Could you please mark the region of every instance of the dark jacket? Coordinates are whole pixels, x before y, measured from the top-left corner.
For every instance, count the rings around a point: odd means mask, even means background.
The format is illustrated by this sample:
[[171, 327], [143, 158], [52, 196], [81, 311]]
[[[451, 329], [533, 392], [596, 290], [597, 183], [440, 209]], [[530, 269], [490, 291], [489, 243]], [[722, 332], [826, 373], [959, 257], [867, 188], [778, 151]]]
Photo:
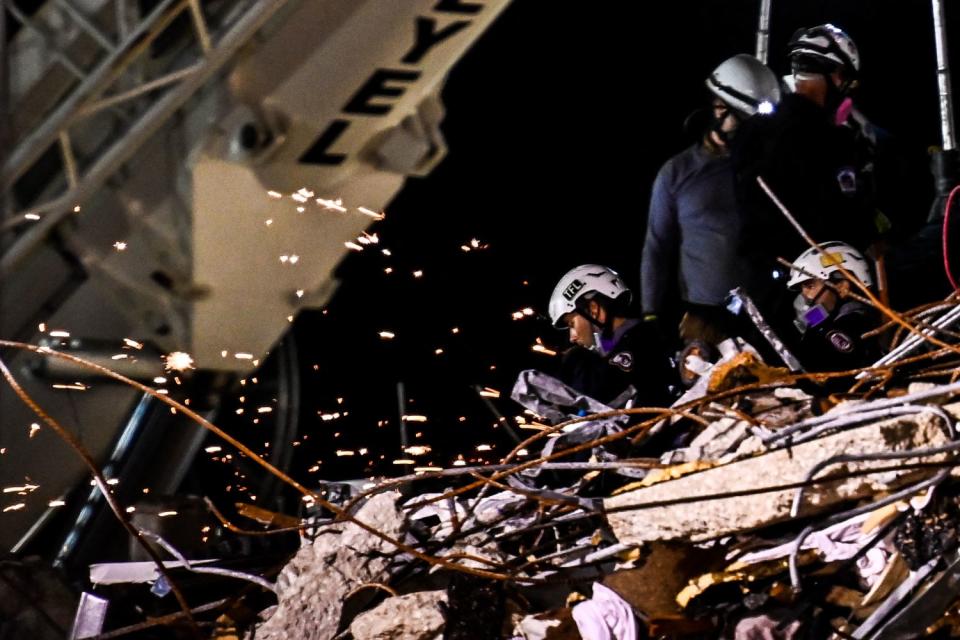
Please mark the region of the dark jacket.
[[878, 326], [877, 319], [873, 311], [868, 307], [857, 301], [847, 301], [840, 305], [827, 319], [806, 331], [801, 339], [797, 357], [807, 371], [814, 372], [844, 371], [869, 366], [882, 355], [876, 338], [863, 339], [862, 335]]
[[741, 245], [743, 254], [752, 262], [754, 275], [769, 277], [777, 256], [792, 260], [809, 246], [755, 181], [760, 175], [815, 241], [841, 240], [863, 250], [876, 238], [874, 194], [861, 148], [857, 143], [855, 131], [848, 127], [835, 125], [826, 110], [800, 95], [792, 94], [785, 97], [771, 116], [756, 116], [744, 122], [734, 139], [732, 152], [737, 184], [737, 195], [742, 207], [744, 223]]
[[633, 406], [668, 406], [672, 400], [670, 388], [675, 375], [668, 357], [661, 349], [658, 337], [648, 324], [631, 318], [619, 330], [600, 346], [603, 353], [576, 346], [564, 353], [559, 379], [578, 391], [608, 405], [631, 385], [637, 390], [637, 396]]

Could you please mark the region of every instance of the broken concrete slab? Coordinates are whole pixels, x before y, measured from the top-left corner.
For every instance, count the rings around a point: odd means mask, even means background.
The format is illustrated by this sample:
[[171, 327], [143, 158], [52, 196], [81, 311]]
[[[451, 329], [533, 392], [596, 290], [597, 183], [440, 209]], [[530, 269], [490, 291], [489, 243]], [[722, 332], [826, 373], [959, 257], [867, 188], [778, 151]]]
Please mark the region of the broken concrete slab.
[[[340, 622], [342, 606], [348, 595], [363, 584], [387, 582], [387, 568], [395, 547], [381, 538], [373, 535], [352, 522], [333, 526], [310, 543], [302, 547], [282, 571], [277, 581], [279, 604], [271, 617], [256, 630], [256, 640], [284, 640], [290, 638], [305, 640], [327, 640], [335, 636]], [[404, 531], [404, 518], [395, 505], [400, 495], [394, 491], [373, 496], [356, 514], [356, 518], [395, 539], [401, 538]]]
[[[608, 498], [604, 501], [609, 523], [620, 543], [634, 544], [647, 541], [683, 539], [696, 542], [757, 528], [789, 518], [794, 491], [790, 489], [719, 499], [697, 500], [698, 496], [753, 490], [768, 486], [801, 482], [816, 464], [837, 454], [865, 454], [905, 450], [942, 445], [948, 442], [939, 419], [927, 412], [913, 417], [890, 419], [841, 432], [788, 448], [774, 451]], [[800, 516], [814, 513], [840, 501], [858, 498], [903, 485], [914, 472], [907, 470], [895, 470], [818, 484], [807, 489]], [[854, 472], [882, 466], [891, 467], [890, 461], [846, 463], [822, 472], [820, 476], [843, 472]], [[691, 501], [682, 503], [633, 511], [616, 511], [630, 506], [678, 499]], [[919, 462], [919, 457], [900, 461], [904, 464]], [[941, 456], [926, 456], [925, 461], [942, 460]]]
[[376, 607], [357, 616], [350, 625], [350, 632], [355, 640], [434, 640], [444, 627], [444, 619], [441, 607], [447, 601], [445, 589], [412, 593], [387, 599]]

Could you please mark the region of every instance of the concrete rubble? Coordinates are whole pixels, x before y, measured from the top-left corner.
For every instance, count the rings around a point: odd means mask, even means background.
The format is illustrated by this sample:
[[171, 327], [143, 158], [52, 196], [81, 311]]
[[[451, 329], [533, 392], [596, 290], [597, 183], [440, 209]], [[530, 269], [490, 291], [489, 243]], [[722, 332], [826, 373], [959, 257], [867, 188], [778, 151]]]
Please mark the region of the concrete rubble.
[[[349, 522], [331, 526], [311, 542], [304, 545], [282, 571], [277, 581], [279, 604], [268, 620], [258, 627], [254, 637], [258, 640], [285, 640], [291, 638], [306, 640], [326, 640], [335, 636], [339, 627], [342, 605], [349, 595], [363, 585], [388, 579], [386, 572], [394, 549], [384, 540]], [[356, 514], [357, 519], [394, 538], [402, 538], [406, 526], [404, 518], [396, 506], [399, 495], [393, 491], [373, 496]]]
[[[703, 425], [674, 420], [663, 428], [692, 430], [690, 438], [662, 454], [659, 464], [639, 466], [598, 444], [589, 461], [553, 468], [542, 462], [535, 473], [509, 474], [486, 490], [448, 498], [443, 492], [372, 492], [355, 517], [436, 557], [433, 564], [421, 563], [351, 523], [330, 523], [290, 561], [277, 580], [279, 607], [256, 630], [255, 638], [462, 640], [564, 640], [568, 638], [715, 637], [725, 628], [732, 637], [831, 637], [825, 628], [885, 628], [870, 616], [882, 606], [910, 606], [898, 584], [931, 569], [939, 558], [960, 548], [960, 490], [951, 479], [957, 405], [944, 405], [960, 386], [912, 385], [886, 397], [828, 405], [823, 415], [813, 408], [824, 400], [800, 389], [781, 387], [702, 404]], [[366, 601], [343, 606], [359, 590], [368, 590]], [[918, 619], [937, 621], [937, 616], [922, 608]], [[471, 480], [484, 469], [463, 472]]]
[[[859, 455], [933, 447], [947, 443], [947, 437], [935, 418], [928, 414], [920, 414], [913, 420], [897, 418], [842, 432], [795, 446], [756, 456], [608, 498], [603, 501], [609, 523], [619, 541], [625, 543], [680, 539], [697, 542], [776, 523], [790, 517], [791, 506], [796, 490], [790, 489], [704, 501], [696, 498], [716, 494], [746, 492], [773, 484], [787, 485], [804, 481], [809, 471], [821, 461], [841, 454]], [[807, 490], [800, 512], [804, 516], [825, 509], [838, 502], [890, 490], [902, 485], [911, 474], [910, 470], [893, 470], [870, 476], [859, 476], [815, 486]], [[847, 462], [829, 471], [849, 473], [889, 465], [881, 461]], [[629, 511], [616, 511], [638, 505], [665, 501], [683, 501], [668, 506], [645, 509], [641, 518]], [[945, 453], [924, 458], [907, 458], [904, 463], [942, 460]]]
[[[903, 629], [927, 629], [944, 637], [960, 637], [960, 434], [958, 430], [960, 383], [941, 359], [934, 370], [945, 382], [931, 383], [922, 357], [904, 375], [879, 377], [842, 394], [820, 381], [800, 381], [750, 352], [709, 370], [674, 415], [615, 415], [543, 418], [520, 460], [507, 456], [500, 464], [422, 471], [380, 484], [359, 482], [338, 498], [348, 516], [316, 508], [300, 518], [300, 547], [277, 576], [245, 574], [261, 598], [256, 605], [220, 612], [223, 624], [249, 640], [547, 640], [663, 638], [901, 638]], [[527, 402], [546, 403], [541, 375], [522, 377]]]
[[388, 598], [376, 607], [357, 616], [350, 624], [350, 632], [355, 640], [434, 640], [443, 631], [444, 619], [442, 606], [447, 600], [445, 590], [419, 592]]

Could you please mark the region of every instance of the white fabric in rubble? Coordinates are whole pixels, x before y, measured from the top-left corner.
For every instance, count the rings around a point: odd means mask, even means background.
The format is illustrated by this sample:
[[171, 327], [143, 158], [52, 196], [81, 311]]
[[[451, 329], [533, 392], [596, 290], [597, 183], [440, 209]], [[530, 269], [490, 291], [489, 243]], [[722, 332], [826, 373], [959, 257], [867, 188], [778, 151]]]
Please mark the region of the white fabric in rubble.
[[[626, 407], [627, 403], [635, 394], [635, 389], [631, 386], [608, 405], [580, 393], [556, 378], [536, 370], [524, 370], [519, 375], [511, 393], [511, 399], [538, 415], [543, 417], [552, 424], [563, 422], [579, 414], [587, 415], [605, 412]], [[580, 424], [570, 426], [575, 430]]]
[[571, 612], [583, 640], [637, 640], [637, 625], [632, 607], [614, 591], [596, 582], [593, 586], [593, 597], [589, 600], [577, 604]]
[[[453, 533], [453, 510], [456, 509], [457, 520], [462, 523], [468, 520], [472, 508], [472, 517], [482, 525], [489, 525], [495, 522], [499, 530], [508, 531], [525, 527], [532, 523], [537, 517], [535, 513], [523, 513], [498, 521], [514, 507], [526, 501], [527, 497], [512, 491], [502, 491], [491, 495], [482, 497], [477, 501], [468, 500], [464, 502], [449, 499], [425, 505], [419, 508], [409, 516], [411, 521], [425, 520], [435, 516], [441, 521], [432, 534], [435, 539], [441, 539]], [[416, 496], [408, 500], [404, 506], [438, 497], [440, 493], [429, 493]]]
[[[548, 439], [540, 455], [545, 458], [559, 451], [620, 432], [622, 428], [615, 418], [577, 423], [565, 429], [559, 436]], [[604, 462], [619, 460], [617, 456], [604, 449], [602, 445], [591, 449], [591, 454], [596, 460]], [[636, 477], [642, 477], [647, 473], [646, 469], [625, 468], [620, 471], [625, 475]], [[527, 478], [538, 478], [542, 471], [538, 466], [523, 471], [521, 475]], [[580, 481], [566, 488], [571, 490], [578, 485]], [[574, 458], [565, 458], [569, 461], [577, 460]]]
[[[739, 337], [734, 337], [723, 341], [716, 346], [721, 356], [719, 360], [703, 372], [691, 388], [672, 404], [673, 408], [703, 397], [706, 395], [712, 371], [718, 366], [731, 360], [741, 352], [751, 352], [762, 361], [761, 357], [754, 347]], [[682, 416], [674, 416], [670, 419], [671, 423], [678, 421]]]
[[[526, 501], [526, 497], [515, 492], [503, 491], [488, 496], [482, 497], [474, 508], [474, 515], [478, 522], [485, 525], [492, 523], [514, 507]], [[497, 525], [505, 530], [520, 528], [530, 525], [537, 518], [536, 514], [519, 514], [499, 523]]]
[[781, 620], [766, 613], [745, 617], [738, 621], [734, 629], [733, 640], [791, 640], [798, 637], [801, 629], [801, 620], [793, 620], [786, 624]]
[[[874, 540], [878, 531], [863, 534], [862, 525], [873, 512], [867, 512], [810, 534], [803, 543], [802, 549], [816, 549], [826, 563], [849, 559]], [[870, 587], [878, 579], [895, 551], [892, 544], [887, 539], [876, 542], [857, 562], [858, 573]], [[746, 554], [739, 559], [740, 562], [753, 563], [781, 558], [789, 555], [793, 548], [793, 541], [773, 548]]]
[[[467, 515], [466, 506], [452, 498], [426, 504], [408, 516], [411, 521], [423, 520], [433, 517], [439, 518], [440, 522], [437, 529], [433, 533], [434, 537], [441, 538], [450, 535], [453, 531], [453, 513], [455, 509], [457, 518], [461, 522]], [[415, 496], [404, 503], [404, 507], [414, 503], [426, 501], [440, 496], [440, 493], [427, 493]]]

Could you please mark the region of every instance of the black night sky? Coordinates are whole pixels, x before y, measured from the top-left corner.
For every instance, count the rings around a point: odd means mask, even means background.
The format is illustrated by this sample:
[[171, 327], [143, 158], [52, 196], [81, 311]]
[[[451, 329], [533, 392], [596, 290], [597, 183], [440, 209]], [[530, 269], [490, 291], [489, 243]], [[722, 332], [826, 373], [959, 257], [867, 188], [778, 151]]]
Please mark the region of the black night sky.
[[[759, 1], [737, 1], [579, 3], [516, 0], [451, 72], [444, 94], [448, 112], [444, 127], [450, 154], [428, 179], [412, 180], [387, 210], [387, 219], [373, 226], [391, 257], [372, 251], [349, 255], [337, 273], [343, 284], [324, 312], [302, 313], [295, 325], [304, 381], [301, 432], [310, 436], [297, 455], [295, 472], [300, 476], [318, 460], [324, 461], [314, 477], [328, 479], [408, 472], [391, 461], [400, 456], [396, 383], [404, 381], [409, 413], [429, 416], [425, 424], [410, 424], [411, 443], [429, 443], [435, 451], [417, 461], [448, 467], [459, 453], [474, 459], [477, 443], [496, 445], [486, 459], [499, 458], [510, 444], [472, 386], [489, 386], [504, 393], [495, 403], [507, 417], [520, 413], [507, 396], [519, 369], [553, 367], [558, 359], [530, 350], [538, 337], [555, 349], [566, 339], [536, 316], [514, 321], [510, 314], [527, 307], [543, 313], [552, 286], [565, 270], [587, 261], [617, 267], [632, 286], [637, 284], [649, 189], [659, 165], [690, 142], [681, 131], [685, 117], [707, 100], [702, 80], [719, 62], [738, 52], [753, 52]], [[794, 29], [830, 21], [846, 29], [860, 46], [864, 69], [858, 105], [869, 117], [919, 152], [940, 141], [930, 4], [886, 0], [774, 1], [770, 64], [779, 75], [787, 72], [783, 49]], [[904, 185], [917, 193], [917, 222], [926, 217], [929, 184]], [[368, 449], [367, 455], [337, 458], [335, 450]], [[960, 12], [950, 16], [951, 33], [960, 35]], [[318, 413], [348, 412], [338, 420], [322, 421]], [[473, 238], [488, 248], [462, 251]], [[393, 341], [379, 338], [380, 330], [396, 333]]]

